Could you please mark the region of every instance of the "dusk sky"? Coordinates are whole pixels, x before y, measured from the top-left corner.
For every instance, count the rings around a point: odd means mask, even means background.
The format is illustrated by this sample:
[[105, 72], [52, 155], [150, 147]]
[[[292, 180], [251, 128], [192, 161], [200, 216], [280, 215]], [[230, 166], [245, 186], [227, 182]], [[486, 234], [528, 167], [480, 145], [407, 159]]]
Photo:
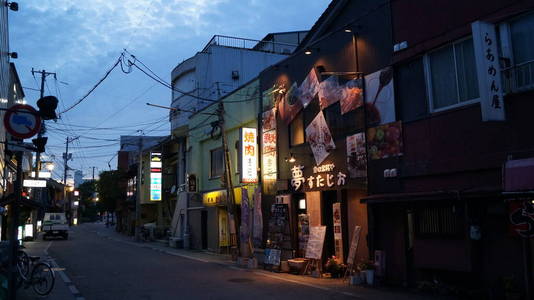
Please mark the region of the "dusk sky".
[[[58, 112], [70, 106], [87, 93], [116, 61], [125, 47], [162, 78], [170, 82], [170, 72], [179, 63], [200, 51], [213, 35], [217, 34], [255, 39], [260, 39], [270, 32], [308, 30], [329, 4], [330, 0], [294, 1], [275, 0], [266, 1], [254, 0], [93, 0], [89, 1], [61, 0], [22, 1], [19, 11], [10, 13], [10, 51], [18, 52], [19, 58], [14, 60], [29, 104], [34, 105], [39, 95], [40, 75], [32, 76], [31, 69], [57, 73], [57, 82], [52, 75], [47, 77], [45, 95], [56, 95], [60, 101]], [[118, 138], [122, 135], [138, 135], [141, 129], [145, 135], [166, 135], [170, 133], [167, 110], [145, 106], [147, 102], [170, 106], [171, 91], [136, 70], [126, 75], [117, 67], [102, 84], [78, 106], [66, 113], [57, 122], [47, 121], [49, 141], [46, 154], [55, 156], [56, 166], [54, 178], [63, 178], [62, 154], [65, 150], [65, 137], [82, 136], [70, 145], [74, 158], [69, 167], [84, 171], [85, 177], [90, 177], [92, 166], [97, 167], [97, 172], [109, 169], [108, 162], [115, 170], [116, 158], [110, 160], [119, 149]]]

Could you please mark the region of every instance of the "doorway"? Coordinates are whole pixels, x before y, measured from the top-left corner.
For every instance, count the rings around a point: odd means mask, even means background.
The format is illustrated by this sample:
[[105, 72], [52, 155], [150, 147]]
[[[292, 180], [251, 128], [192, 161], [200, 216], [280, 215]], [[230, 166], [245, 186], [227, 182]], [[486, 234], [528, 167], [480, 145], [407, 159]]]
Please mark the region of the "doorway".
[[322, 222], [326, 229], [324, 245], [323, 252], [323, 260], [325, 261], [329, 258], [335, 255], [334, 225], [333, 222], [333, 204], [338, 202], [337, 195], [337, 191], [323, 191], [322, 194], [322, 208], [321, 206], [322, 214]]

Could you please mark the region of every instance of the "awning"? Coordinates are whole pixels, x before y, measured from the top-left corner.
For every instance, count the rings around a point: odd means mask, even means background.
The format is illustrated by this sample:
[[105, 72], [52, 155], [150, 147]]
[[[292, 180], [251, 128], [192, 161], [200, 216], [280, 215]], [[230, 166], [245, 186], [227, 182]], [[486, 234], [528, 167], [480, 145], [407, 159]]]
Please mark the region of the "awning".
[[436, 201], [443, 200], [466, 199], [489, 197], [500, 197], [502, 192], [500, 189], [492, 188], [476, 188], [478, 189], [464, 190], [466, 191], [447, 190], [423, 192], [396, 193], [386, 194], [378, 194], [365, 197], [360, 200], [361, 203], [375, 204], [384, 203], [412, 202], [419, 201]]
[[503, 181], [504, 191], [508, 192], [519, 191], [528, 191], [534, 190], [534, 158], [528, 158], [526, 159], [510, 160], [505, 163], [503, 173]]

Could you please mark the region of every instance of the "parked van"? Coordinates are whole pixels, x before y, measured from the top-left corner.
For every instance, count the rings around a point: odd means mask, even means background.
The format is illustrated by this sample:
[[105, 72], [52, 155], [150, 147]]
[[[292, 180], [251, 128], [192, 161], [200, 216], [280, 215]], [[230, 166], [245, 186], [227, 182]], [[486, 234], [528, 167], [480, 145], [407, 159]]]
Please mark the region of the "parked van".
[[44, 232], [43, 239], [44, 240], [51, 236], [60, 236], [64, 239], [68, 239], [68, 232], [69, 228], [66, 217], [65, 213], [45, 213], [42, 230]]

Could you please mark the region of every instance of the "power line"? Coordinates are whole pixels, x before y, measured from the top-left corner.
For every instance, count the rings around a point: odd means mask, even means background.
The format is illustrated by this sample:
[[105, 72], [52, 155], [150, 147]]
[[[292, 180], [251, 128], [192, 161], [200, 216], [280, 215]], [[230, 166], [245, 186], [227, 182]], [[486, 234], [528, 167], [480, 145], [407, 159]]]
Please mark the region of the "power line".
[[123, 53], [121, 53], [121, 55], [114, 64], [105, 74], [86, 94], [65, 110], [59, 113], [59, 115], [61, 115], [69, 111], [78, 105], [84, 100], [102, 83], [117, 66], [121, 61]]

